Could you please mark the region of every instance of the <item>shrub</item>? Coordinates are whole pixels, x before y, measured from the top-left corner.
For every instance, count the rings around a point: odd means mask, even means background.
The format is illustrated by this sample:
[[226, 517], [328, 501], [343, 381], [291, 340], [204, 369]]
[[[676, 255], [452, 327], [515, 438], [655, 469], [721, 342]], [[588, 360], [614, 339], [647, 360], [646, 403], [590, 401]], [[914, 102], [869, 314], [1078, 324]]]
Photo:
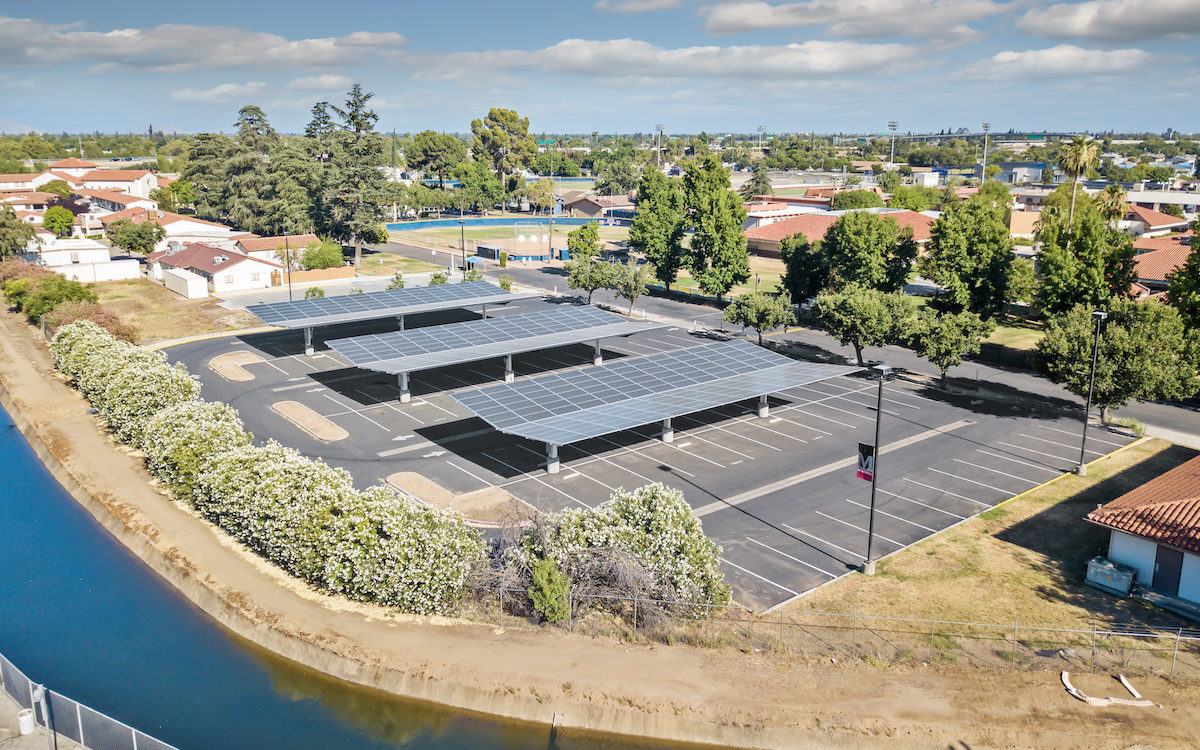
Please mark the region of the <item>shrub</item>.
[[508, 253], [505, 251], [500, 251], [498, 259], [499, 261], [499, 266], [502, 268], [507, 268], [508, 264]]
[[475, 268], [470, 268], [464, 275], [463, 282], [480, 281], [484, 279], [484, 275], [482, 271]]
[[119, 316], [103, 308], [98, 303], [73, 300], [58, 305], [52, 312], [45, 316], [45, 321], [52, 331], [79, 320], [88, 320], [95, 323], [117, 338], [132, 343], [137, 340], [137, 331], [136, 327], [121, 320]]
[[399, 290], [405, 288], [405, 282], [401, 271], [397, 270], [386, 286], [386, 290]]
[[541, 559], [534, 562], [531, 569], [532, 586], [527, 590], [535, 610], [548, 622], [560, 622], [569, 618], [570, 612], [569, 594], [570, 590], [570, 580], [558, 567], [552, 559]]
[[350, 289], [348, 293], [350, 295], [360, 295], [365, 293], [365, 290], [361, 287], [355, 287]]
[[498, 279], [499, 287], [505, 291], [511, 291], [515, 278], [509, 274], [501, 274]]
[[161, 353], [144, 352], [148, 357], [137, 355], [129, 357], [125, 366], [117, 369], [107, 380], [100, 403], [95, 403], [101, 415], [122, 442], [141, 448], [146, 425], [159, 411], [178, 404], [195, 400], [199, 393], [199, 384], [181, 363], [171, 367]]
[[330, 240], [326, 240], [322, 242], [313, 242], [301, 252], [300, 263], [303, 269], [308, 270], [322, 269], [338, 267], [344, 264], [343, 252], [340, 244]]
[[245, 430], [236, 409], [225, 404], [200, 401], [184, 401], [162, 410], [148, 420], [142, 440], [142, 445], [150, 471], [168, 488], [173, 496], [189, 505], [193, 504], [197, 477], [218, 454], [249, 445], [252, 437]]
[[436, 272], [432, 274], [428, 283], [429, 286], [444, 285], [448, 283], [448, 278], [445, 273]]
[[[48, 276], [12, 281], [5, 283], [5, 295], [9, 303], [17, 307], [34, 321], [49, 313], [61, 304], [69, 301], [96, 302], [98, 298], [91, 286], [53, 274]], [[10, 295], [10, 287], [14, 293]]]
[[113, 337], [93, 321], [80, 320], [60, 328], [51, 341], [50, 350], [56, 368], [73, 380], [84, 395], [90, 398], [93, 394], [92, 383], [104, 383], [103, 378], [110, 370], [124, 365], [125, 361], [136, 348]]
[[308, 299], [321, 298], [325, 297], [325, 291], [321, 288], [316, 286], [307, 288], [304, 295], [304, 299]]
[[26, 278], [31, 279], [56, 275], [54, 272], [38, 264], [32, 263], [17, 257], [8, 257], [0, 260], [0, 286], [9, 281]]

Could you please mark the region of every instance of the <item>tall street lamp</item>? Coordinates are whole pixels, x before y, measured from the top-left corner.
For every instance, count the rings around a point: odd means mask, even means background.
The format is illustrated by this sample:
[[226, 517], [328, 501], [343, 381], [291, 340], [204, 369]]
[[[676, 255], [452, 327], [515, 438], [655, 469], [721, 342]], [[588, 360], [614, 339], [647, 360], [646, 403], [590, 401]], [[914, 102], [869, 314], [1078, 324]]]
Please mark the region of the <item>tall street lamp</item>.
[[887, 127], [891, 134], [891, 153], [889, 161], [889, 165], [894, 165], [895, 139], [895, 134], [898, 128], [898, 121], [887, 121]]
[[1093, 351], [1093, 355], [1089, 383], [1089, 389], [1086, 401], [1083, 423], [1080, 458], [1074, 472], [1079, 476], [1086, 476], [1086, 446], [1087, 432], [1090, 415], [1090, 410], [1094, 392], [1095, 376], [1098, 359], [1098, 352], [1102, 323], [1107, 319], [1108, 315], [1105, 311], [1093, 311], [1092, 315], [1096, 322]]
[[462, 267], [463, 281], [467, 280], [466, 279], [467, 266], [466, 261], [465, 238], [465, 221], [459, 219], [460, 229], [460, 238], [462, 257]]
[[984, 122], [982, 125], [982, 130], [984, 135], [983, 154], [983, 164], [981, 178], [981, 184], [986, 181], [987, 154], [988, 150], [988, 134], [990, 130], [990, 122]]
[[[882, 412], [883, 390], [884, 383], [887, 377], [891, 372], [891, 368], [884, 363], [877, 363], [870, 368], [878, 377], [878, 384], [875, 438], [873, 449], [870, 475], [871, 487], [867, 548], [866, 555], [862, 570], [865, 575], [875, 575], [875, 562], [873, 558], [873, 533], [875, 522], [876, 492], [880, 453], [880, 429]], [[860, 466], [860, 477], [862, 470]]]

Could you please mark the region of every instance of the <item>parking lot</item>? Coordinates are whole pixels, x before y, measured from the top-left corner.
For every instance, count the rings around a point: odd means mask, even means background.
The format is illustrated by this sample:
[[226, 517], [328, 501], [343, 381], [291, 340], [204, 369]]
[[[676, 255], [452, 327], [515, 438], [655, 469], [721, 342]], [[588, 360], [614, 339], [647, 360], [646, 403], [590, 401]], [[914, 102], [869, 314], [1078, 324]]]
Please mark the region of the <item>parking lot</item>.
[[[769, 416], [760, 419], [749, 402], [675, 419], [675, 442], [659, 441], [657, 424], [561, 447], [562, 472], [545, 474], [545, 446], [494, 431], [447, 396], [450, 392], [503, 381], [503, 363], [491, 360], [413, 374], [411, 403], [400, 405], [395, 380], [387, 375], [350, 368], [322, 347], [323, 340], [395, 329], [392, 320], [316, 329], [317, 354], [306, 358], [299, 331], [278, 331], [175, 345], [166, 352], [201, 378], [203, 397], [233, 404], [257, 439], [273, 439], [350, 471], [359, 487], [377, 484], [395, 472], [416, 472], [456, 494], [496, 486], [544, 510], [596, 506], [616, 490], [658, 481], [681, 490], [723, 552], [723, 568], [739, 602], [761, 610], [776, 606], [856, 568], [865, 557], [871, 484], [854, 477], [857, 442], [874, 442], [876, 382], [863, 375], [841, 377], [773, 395]], [[876, 557], [895, 551], [1071, 469], [1079, 458], [1079, 407], [1020, 395], [946, 393], [926, 384], [896, 378], [885, 385], [874, 551]], [[708, 343], [707, 338], [676, 327], [603, 342], [606, 360]], [[593, 364], [590, 344], [515, 356], [516, 377]], [[271, 408], [281, 400], [298, 401], [345, 431], [347, 438], [325, 442], [316, 438]], [[214, 356], [244, 351], [251, 380], [232, 382], [211, 367]], [[1089, 437], [1089, 460], [1122, 446], [1132, 438], [1095, 429]], [[476, 313], [456, 312], [410, 318], [409, 327], [475, 318]], [[498, 309], [497, 317], [543, 308], [549, 303], [535, 299]]]

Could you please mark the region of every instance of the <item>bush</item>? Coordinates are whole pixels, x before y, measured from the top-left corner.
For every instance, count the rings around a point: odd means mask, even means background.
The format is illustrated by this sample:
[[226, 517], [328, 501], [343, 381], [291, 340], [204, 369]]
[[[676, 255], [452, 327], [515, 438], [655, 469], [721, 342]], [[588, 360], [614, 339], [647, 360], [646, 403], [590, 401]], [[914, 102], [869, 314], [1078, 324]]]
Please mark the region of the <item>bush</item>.
[[436, 272], [432, 274], [428, 283], [429, 286], [444, 285], [448, 283], [448, 278], [445, 273]]
[[515, 280], [513, 276], [509, 274], [501, 274], [498, 279], [498, 281], [500, 288], [507, 292], [512, 290], [512, 287]]
[[0, 286], [9, 281], [21, 279], [31, 279], [56, 275], [54, 272], [38, 264], [32, 263], [17, 257], [10, 257], [0, 260]]
[[95, 403], [101, 415], [122, 442], [141, 448], [146, 425], [157, 413], [169, 407], [195, 400], [199, 393], [199, 384], [181, 363], [171, 367], [160, 352], [148, 353], [151, 357], [131, 356], [125, 367], [119, 369], [108, 379], [100, 403]]
[[4, 286], [6, 301], [26, 314], [30, 320], [36, 321], [65, 302], [74, 301], [95, 303], [98, 299], [91, 286], [51, 273], [50, 275], [19, 279], [7, 282]]
[[325, 291], [321, 288], [316, 286], [307, 288], [304, 295], [304, 299], [308, 299], [321, 298], [325, 297]]
[[97, 303], [72, 300], [58, 305], [52, 312], [45, 316], [45, 321], [52, 331], [79, 320], [88, 320], [95, 323], [117, 338], [132, 343], [137, 340], [137, 329], [133, 325], [123, 322], [119, 316], [104, 309]]
[[400, 290], [405, 288], [405, 283], [402, 272], [398, 270], [389, 281], [385, 288], [388, 290]]
[[365, 290], [361, 287], [355, 287], [350, 289], [348, 293], [350, 295], [360, 295], [365, 293]]
[[199, 474], [208, 467], [214, 456], [227, 451], [248, 446], [252, 437], [244, 428], [236, 409], [225, 404], [197, 401], [185, 401], [158, 412], [147, 422], [142, 442], [149, 470], [169, 489], [173, 497], [193, 506], [196, 481]]
[[484, 274], [481, 270], [474, 268], [470, 268], [464, 275], [463, 282], [480, 281], [484, 279]]
[[569, 618], [570, 612], [569, 594], [570, 590], [570, 580], [558, 567], [552, 559], [541, 559], [534, 562], [531, 569], [532, 586], [527, 590], [535, 610], [548, 622], [560, 622]]
[[301, 252], [300, 263], [303, 269], [312, 270], [339, 267], [345, 263], [341, 245], [331, 240], [311, 243]]
[[500, 251], [498, 259], [499, 261], [499, 266], [502, 268], [507, 268], [508, 264], [508, 253], [505, 251]]

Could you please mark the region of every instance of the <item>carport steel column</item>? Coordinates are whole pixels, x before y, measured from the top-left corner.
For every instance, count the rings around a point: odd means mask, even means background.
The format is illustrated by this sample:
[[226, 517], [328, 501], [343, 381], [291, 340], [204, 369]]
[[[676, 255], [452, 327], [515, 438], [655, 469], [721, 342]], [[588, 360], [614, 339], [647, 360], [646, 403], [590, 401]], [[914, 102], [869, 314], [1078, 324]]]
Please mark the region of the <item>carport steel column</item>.
[[400, 393], [399, 399], [401, 403], [409, 403], [411, 400], [411, 396], [409, 386], [409, 372], [402, 372], [397, 374], [398, 382], [398, 386]]
[[600, 339], [594, 342], [594, 348], [593, 365], [598, 366], [603, 364], [603, 358]]
[[304, 341], [305, 353], [308, 357], [314, 355], [313, 338], [313, 329], [310, 325], [304, 328]]
[[559, 473], [560, 467], [560, 463], [558, 453], [559, 446], [552, 443], [546, 443], [547, 459], [546, 471], [550, 474], [555, 474]]
[[885, 364], [879, 363], [870, 368], [877, 373], [879, 378], [876, 413], [876, 425], [874, 447], [874, 463], [871, 475], [871, 490], [866, 557], [861, 571], [866, 575], [875, 575], [875, 564], [872, 558], [873, 548], [873, 531], [875, 522], [876, 490], [879, 471], [880, 447], [880, 429], [882, 412], [883, 386], [886, 377], [892, 369]]
[[513, 363], [513, 354], [509, 354], [504, 357], [505, 372], [504, 375], [504, 382], [511, 383], [514, 381]]

